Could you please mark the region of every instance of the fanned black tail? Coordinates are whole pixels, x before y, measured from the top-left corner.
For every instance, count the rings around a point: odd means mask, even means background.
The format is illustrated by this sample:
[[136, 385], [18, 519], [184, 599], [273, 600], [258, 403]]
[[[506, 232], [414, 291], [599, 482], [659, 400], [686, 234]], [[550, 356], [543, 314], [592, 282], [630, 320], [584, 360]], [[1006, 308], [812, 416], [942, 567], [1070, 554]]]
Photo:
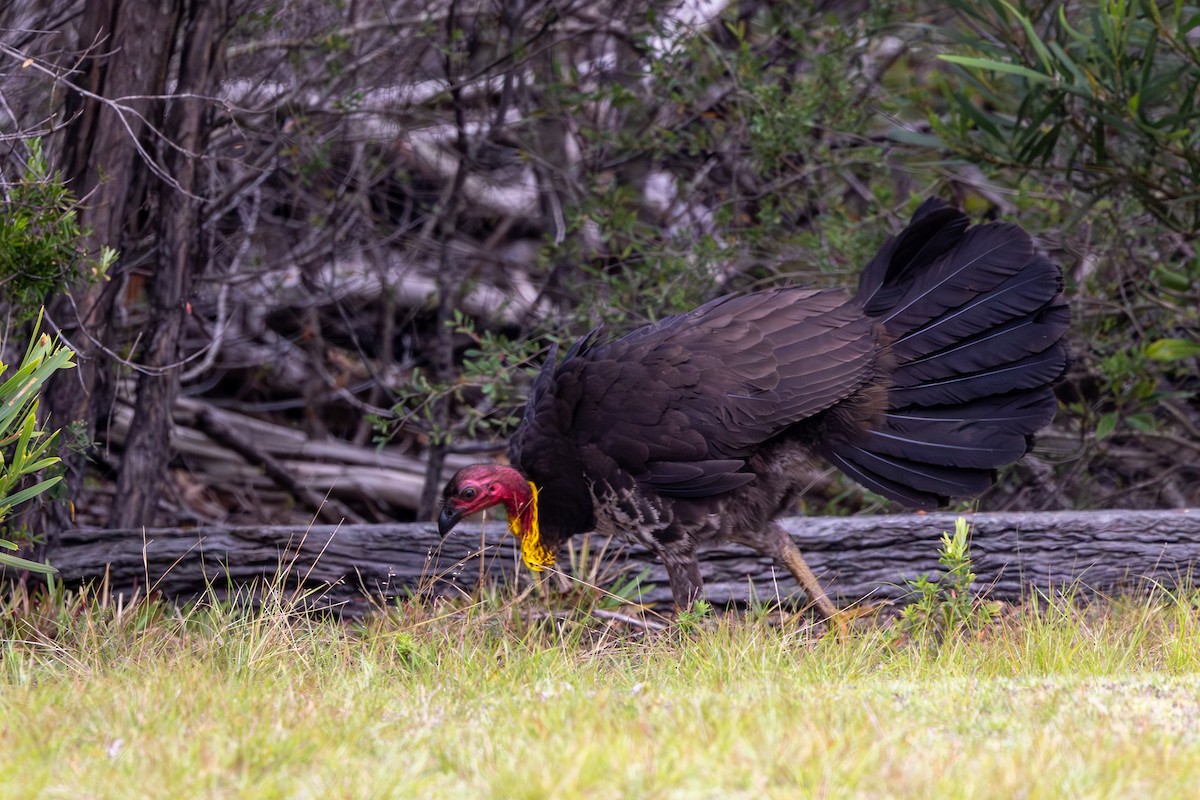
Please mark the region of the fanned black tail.
[[938, 199], [925, 200], [904, 232], [889, 240], [863, 272], [855, 302], [881, 323], [889, 338], [895, 363], [886, 411], [881, 426], [862, 439], [834, 438], [823, 443], [823, 455], [869, 489], [912, 507], [929, 508], [944, 504], [949, 497], [978, 495], [994, 481], [994, 470], [1023, 456], [1032, 444], [1032, 434], [1051, 420], [1057, 406], [1050, 387], [1065, 374], [1068, 358], [1063, 338], [1070, 321], [1059, 268], [1035, 252], [1029, 236], [1016, 225], [991, 223], [968, 229], [966, 216]]

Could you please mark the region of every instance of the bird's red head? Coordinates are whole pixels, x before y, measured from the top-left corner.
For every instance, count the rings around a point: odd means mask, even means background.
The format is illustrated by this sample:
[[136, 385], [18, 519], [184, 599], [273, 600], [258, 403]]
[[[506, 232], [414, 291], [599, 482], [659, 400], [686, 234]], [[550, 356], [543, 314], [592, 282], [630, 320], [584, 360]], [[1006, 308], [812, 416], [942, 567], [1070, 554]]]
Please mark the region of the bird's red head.
[[478, 464], [461, 469], [447, 484], [443, 492], [442, 506], [438, 519], [439, 532], [443, 537], [464, 517], [497, 505], [504, 505], [510, 529], [520, 542], [523, 562], [532, 570], [537, 571], [554, 564], [554, 553], [542, 546], [538, 521], [538, 507], [537, 488], [513, 467], [490, 464]]

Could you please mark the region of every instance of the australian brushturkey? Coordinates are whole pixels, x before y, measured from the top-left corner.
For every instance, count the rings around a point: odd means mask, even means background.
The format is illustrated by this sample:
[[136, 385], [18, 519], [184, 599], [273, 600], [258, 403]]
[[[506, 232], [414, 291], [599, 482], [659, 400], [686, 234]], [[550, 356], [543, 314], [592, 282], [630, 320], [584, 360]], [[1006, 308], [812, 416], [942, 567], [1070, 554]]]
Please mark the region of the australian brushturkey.
[[522, 423], [509, 443], [511, 467], [488, 464], [463, 468], [446, 486], [438, 525], [443, 536], [465, 515], [496, 505], [504, 506], [526, 564], [536, 571], [553, 563], [555, 549], [570, 536], [591, 530], [631, 536], [658, 552], [666, 566], [676, 604], [687, 608], [703, 592], [696, 547], [725, 540], [744, 543], [785, 563], [823, 615], [835, 611], [790, 538], [773, 520], [789, 509], [801, 489], [802, 467], [820, 456], [871, 490], [913, 508], [934, 508], [955, 497], [978, 495], [994, 481], [995, 469], [1021, 458], [1030, 448], [1033, 433], [1050, 421], [1057, 405], [1051, 389], [1068, 365], [1063, 339], [1070, 319], [1059, 268], [1036, 252], [1028, 234], [1013, 224], [990, 223], [969, 228], [966, 216], [936, 198], [922, 203], [905, 230], [888, 240], [862, 273], [858, 291], [781, 288], [720, 297], [686, 314], [672, 316], [604, 344], [595, 331], [574, 344], [561, 364], [551, 355], [533, 385]]

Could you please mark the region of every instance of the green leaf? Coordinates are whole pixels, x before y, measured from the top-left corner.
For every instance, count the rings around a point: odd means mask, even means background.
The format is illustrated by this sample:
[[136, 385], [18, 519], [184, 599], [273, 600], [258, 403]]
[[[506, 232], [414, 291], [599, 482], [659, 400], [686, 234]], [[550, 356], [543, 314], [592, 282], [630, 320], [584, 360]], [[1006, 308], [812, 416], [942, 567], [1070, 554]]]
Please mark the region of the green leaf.
[[1115, 412], [1110, 412], [1101, 416], [1095, 428], [1095, 436], [1098, 441], [1108, 437], [1115, 429], [1118, 419], [1118, 414]]
[[3, 503], [10, 507], [18, 505], [40, 494], [56, 484], [61, 480], [61, 476], [54, 476], [54, 477], [44, 480], [15, 493], [3, 499]]
[[59, 571], [48, 564], [40, 563], [32, 561], [0, 552], [0, 566], [11, 567], [41, 574], [53, 574]]
[[1052, 60], [1046, 46], [1036, 32], [1028, 17], [1019, 13], [1017, 9], [1005, 0], [1000, 0], [1004, 6], [1020, 23], [1025, 31], [1027, 39], [1036, 51], [1044, 69], [1048, 72], [1052, 72]]
[[887, 133], [887, 139], [900, 143], [933, 149], [943, 148], [944, 144], [939, 136], [928, 133], [908, 130], [903, 128], [896, 128]]
[[962, 66], [977, 69], [1016, 75], [1037, 83], [1048, 84], [1056, 84], [1060, 82], [1057, 77], [1044, 74], [1024, 66], [987, 59], [943, 54], [937, 57], [942, 60]]
[[1161, 286], [1173, 291], [1180, 292], [1190, 291], [1192, 287], [1192, 282], [1188, 275], [1177, 271], [1169, 270], [1161, 265], [1153, 268], [1151, 275], [1154, 280]]
[[1090, 98], [1093, 94], [1086, 76], [1057, 42], [1052, 41], [1047, 43], [1061, 66], [1065, 67], [1071, 74], [1074, 80], [1072, 88], [1073, 92]]
[[1161, 362], [1167, 362], [1176, 361], [1200, 355], [1200, 342], [1176, 338], [1156, 340], [1146, 347], [1146, 356], [1150, 359]]
[[1142, 433], [1153, 433], [1156, 429], [1156, 424], [1153, 416], [1147, 412], [1141, 412], [1129, 415], [1124, 419], [1128, 425], [1135, 430]]
[[[37, 334], [37, 326], [23, 359], [16, 369], [0, 386], [0, 521], [13, 508], [38, 496], [61, 481], [61, 475], [52, 475], [10, 494], [11, 490], [42, 470], [59, 462], [58, 456], [47, 455], [57, 436], [57, 431], [48, 433], [38, 428], [37, 412], [39, 395], [45, 381], [57, 370], [72, 367], [72, 351], [43, 334]], [[0, 551], [0, 566], [47, 574], [55, 572], [54, 568]], [[12, 550], [17, 546], [10, 542], [0, 539], [0, 548]]]
[[37, 409], [37, 401], [35, 397], [21, 426], [19, 436], [15, 446], [11, 466], [12, 471], [25, 474], [31, 471], [25, 465], [28, 459], [30, 441], [34, 435], [37, 419], [36, 413]]

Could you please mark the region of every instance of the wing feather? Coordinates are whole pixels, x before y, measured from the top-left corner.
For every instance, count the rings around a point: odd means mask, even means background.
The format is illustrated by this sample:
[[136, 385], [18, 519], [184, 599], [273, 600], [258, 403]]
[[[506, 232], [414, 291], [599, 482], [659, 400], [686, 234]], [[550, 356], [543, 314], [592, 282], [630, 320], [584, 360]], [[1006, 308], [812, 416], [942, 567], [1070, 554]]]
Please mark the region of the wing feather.
[[567, 442], [587, 471], [588, 453], [596, 453], [596, 464], [613, 465], [635, 477], [642, 486], [666, 496], [697, 497], [727, 492], [754, 479], [745, 462], [755, 447], [854, 393], [873, 377], [878, 349], [874, 324], [852, 305], [844, 291], [789, 288], [719, 298], [687, 314], [670, 317], [609, 343], [576, 345], [571, 356], [553, 370], [554, 382], [579, 387], [570, 399], [555, 391], [542, 391], [514, 440], [514, 459], [537, 481], [529, 466], [541, 460], [525, 452]]

